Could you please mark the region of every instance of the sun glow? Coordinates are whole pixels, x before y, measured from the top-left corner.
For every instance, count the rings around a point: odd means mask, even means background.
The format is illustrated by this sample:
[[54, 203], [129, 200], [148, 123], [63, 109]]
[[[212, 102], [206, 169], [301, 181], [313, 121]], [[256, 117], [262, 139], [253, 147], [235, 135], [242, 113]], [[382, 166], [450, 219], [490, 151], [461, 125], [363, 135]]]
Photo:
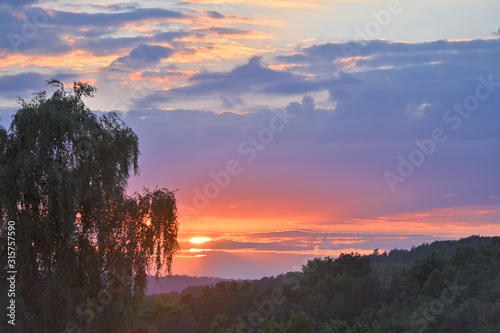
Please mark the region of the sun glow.
[[192, 248], [191, 247], [190, 252], [195, 253], [206, 252], [210, 252], [213, 250], [211, 249], [198, 249]]
[[197, 238], [193, 238], [189, 241], [192, 243], [196, 243], [198, 244], [203, 243], [209, 241], [211, 241], [211, 239], [207, 237], [195, 237]]

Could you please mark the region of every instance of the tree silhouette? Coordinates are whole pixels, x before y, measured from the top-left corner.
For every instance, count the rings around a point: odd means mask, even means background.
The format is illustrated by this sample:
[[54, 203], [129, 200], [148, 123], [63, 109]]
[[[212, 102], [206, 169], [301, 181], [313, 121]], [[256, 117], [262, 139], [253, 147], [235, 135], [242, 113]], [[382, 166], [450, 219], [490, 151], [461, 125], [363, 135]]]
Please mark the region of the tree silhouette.
[[62, 83], [51, 79], [47, 84], [57, 89], [49, 98], [46, 91], [37, 92], [32, 100], [20, 100], [21, 107], [14, 116], [9, 131], [0, 127], [0, 206], [2, 217], [2, 235], [6, 235], [7, 221], [16, 221], [18, 287], [18, 322], [27, 332], [63, 332], [69, 321], [84, 332], [102, 331], [102, 323], [124, 325], [131, 320], [130, 315], [134, 300], [144, 295], [147, 273], [153, 268], [157, 275], [164, 268], [170, 273], [172, 258], [179, 248], [177, 241], [178, 226], [174, 193], [162, 188], [129, 197], [125, 192], [130, 171], [138, 173], [138, 137], [121, 121], [116, 113], [108, 113], [98, 117], [85, 106], [82, 97], [93, 97], [95, 87], [81, 82], [74, 83], [72, 91], [66, 91]]

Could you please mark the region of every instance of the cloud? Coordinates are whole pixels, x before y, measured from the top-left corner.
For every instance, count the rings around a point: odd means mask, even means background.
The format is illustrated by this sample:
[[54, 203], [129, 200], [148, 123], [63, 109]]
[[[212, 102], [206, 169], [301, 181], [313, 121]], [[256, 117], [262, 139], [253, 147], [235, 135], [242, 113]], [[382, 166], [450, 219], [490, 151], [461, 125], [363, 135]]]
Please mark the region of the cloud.
[[15, 75], [0, 76], [0, 95], [9, 98], [15, 98], [17, 94], [25, 93], [27, 91], [34, 91], [39, 89], [44, 80], [43, 76], [40, 74], [32, 72], [28, 72]]
[[221, 19], [225, 18], [225, 15], [222, 14], [216, 11], [208, 11], [206, 12], [209, 17], [216, 19]]
[[496, 39], [488, 40], [452, 41], [441, 40], [437, 41], [420, 43], [398, 42], [391, 42], [383, 40], [358, 41], [356, 42], [319, 44], [303, 48], [296, 52], [292, 55], [275, 57], [277, 60], [284, 63], [305, 63], [326, 62], [333, 61], [344, 58], [357, 57], [368, 57], [376, 55], [381, 56], [391, 56], [399, 54], [403, 54], [407, 55], [409, 60], [415, 55], [419, 56], [423, 53], [429, 53], [435, 55], [438, 59], [442, 56], [447, 56], [451, 53], [456, 52], [478, 52], [498, 50], [500, 44], [500, 40]]
[[148, 40], [148, 38], [142, 37], [129, 37], [101, 38], [97, 37], [91, 37], [77, 42], [77, 47], [84, 50], [92, 52], [95, 56], [104, 56], [108, 55], [117, 54], [117, 52], [122, 52], [131, 48], [137, 47]]
[[51, 21], [52, 23], [61, 27], [63, 26], [86, 27], [119, 27], [127, 23], [153, 19], [165, 20], [185, 18], [187, 16], [181, 12], [160, 8], [138, 8], [130, 11], [113, 13], [92, 13], [80, 12], [58, 11], [53, 11], [54, 16]]
[[159, 63], [162, 59], [167, 58], [175, 52], [172, 48], [154, 45], [141, 44], [135, 48], [126, 56], [121, 57], [112, 62], [109, 67], [110, 69], [123, 71], [128, 70], [135, 70], [148, 67], [153, 66]]
[[[231, 253], [270, 253], [311, 255], [316, 257], [323, 256], [337, 256], [341, 253], [352, 252], [370, 253], [377, 248], [381, 251], [389, 251], [395, 249], [409, 249], [413, 246], [417, 246], [423, 243], [429, 243], [439, 240], [449, 239], [451, 237], [421, 234], [382, 233], [322, 232], [316, 232], [297, 230], [287, 230], [289, 231], [250, 233], [246, 232], [238, 233], [211, 233], [212, 241], [197, 245], [187, 242], [181, 242], [181, 248], [188, 252], [190, 248], [205, 250], [205, 255], [210, 256], [212, 251]], [[180, 235], [180, 237], [189, 237], [190, 233]]]
[[118, 12], [134, 10], [138, 8], [140, 8], [140, 4], [136, 2], [129, 2], [125, 3], [118, 3], [98, 4], [90, 4], [90, 6], [99, 10], [104, 10], [112, 12]]
[[310, 250], [314, 250], [314, 247], [311, 245], [281, 244], [277, 243], [257, 242], [241, 242], [235, 241], [228, 239], [223, 239], [225, 240], [220, 240], [209, 242], [200, 246], [195, 246], [196, 248], [203, 249], [224, 250], [228, 251], [241, 250], [254, 250], [258, 251], [281, 252], [297, 252]]
[[13, 7], [19, 7], [28, 6], [33, 4], [39, 2], [39, 0], [0, 0], [0, 5], [5, 5]]
[[[141, 101], [136, 105], [155, 106], [189, 97], [204, 98], [210, 96], [221, 100], [227, 109], [244, 103], [243, 96], [295, 96], [327, 90], [333, 102], [344, 103], [359, 102], [366, 99], [355, 98], [365, 91], [369, 93], [380, 88], [384, 94], [391, 94], [391, 98], [380, 99], [381, 104], [392, 104], [383, 111], [389, 118], [394, 110], [402, 110], [412, 103], [428, 104], [432, 107], [443, 107], [448, 103], [453, 103], [452, 97], [459, 93], [465, 93], [466, 82], [470, 82], [476, 79], [478, 73], [490, 73], [500, 51], [500, 40], [487, 40], [459, 41], [439, 41], [427, 43], [413, 43], [391, 42], [376, 40], [359, 44], [345, 44], [332, 43], [315, 45], [301, 49], [293, 55], [275, 57], [273, 65], [266, 67], [260, 57], [251, 58], [247, 64], [238, 66], [229, 72], [206, 72], [192, 76], [187, 85], [165, 91], [157, 91]], [[433, 85], [442, 92], [442, 96], [429, 98], [429, 85]], [[345, 57], [345, 46], [357, 46], [357, 55]], [[359, 105], [355, 108], [360, 111], [377, 104], [371, 102], [367, 105]], [[381, 117], [380, 113], [370, 112], [370, 116]], [[438, 104], [427, 102], [432, 99], [439, 99]], [[347, 115], [358, 116], [355, 112], [350, 111]], [[393, 105], [398, 102], [405, 105]]]
[[222, 72], [204, 73], [193, 75], [190, 79], [191, 85], [166, 91], [157, 92], [139, 102], [139, 104], [155, 104], [161, 102], [180, 99], [188, 97], [192, 98], [194, 97], [217, 96], [223, 100], [229, 106], [228, 100], [236, 100], [235, 98], [243, 94], [249, 94], [254, 93], [261, 94], [270, 93], [293, 94], [302, 93], [318, 89], [314, 85], [310, 83], [302, 76], [290, 73], [273, 70], [263, 66], [260, 57], [254, 57], [249, 60], [247, 64], [238, 66], [229, 72]]
[[107, 33], [106, 31], [97, 29], [99, 30], [89, 30], [90, 32], [86, 34], [86, 38], [78, 40], [75, 45], [77, 48], [92, 52], [95, 56], [104, 56], [121, 52], [125, 52], [135, 48], [142, 44], [155, 43], [167, 43], [182, 50], [185, 43], [179, 42], [177, 40], [191, 35], [200, 34], [200, 32], [178, 31], [159, 32], [151, 36], [119, 37], [100, 37], [102, 33]]
[[[0, 76], [0, 96], [1, 96], [9, 100], [14, 100], [18, 97], [29, 99], [32, 92], [43, 90], [45, 89], [45, 81], [50, 78], [43, 74], [34, 72], [27, 72], [18, 74], [10, 75]], [[78, 75], [69, 73], [54, 73], [49, 77], [66, 82], [78, 79]]]
[[[183, 19], [189, 17], [181, 12], [159, 8], [136, 8], [131, 10], [116, 12], [98, 12], [94, 13], [84, 12], [76, 12], [50, 9], [50, 10], [29, 6], [25, 6], [21, 12], [0, 8], [0, 32], [12, 35], [16, 34], [22, 42], [19, 46], [19, 51], [34, 50], [39, 49], [40, 53], [45, 53], [52, 48], [56, 52], [60, 53], [67, 52], [70, 48], [70, 37], [100, 37], [104, 35], [110, 35], [124, 26], [139, 22], [151, 20], [166, 22], [172, 19]], [[9, 38], [1, 39], [0, 48], [12, 50]], [[86, 39], [78, 38], [77, 40], [80, 45], [86, 45]], [[26, 24], [31, 24], [28, 30]], [[113, 42], [109, 37], [107, 42]], [[67, 48], [62, 49], [63, 45]], [[122, 8], [130, 8], [126, 6]]]
[[207, 29], [204, 31], [212, 32], [218, 35], [235, 35], [248, 34], [252, 31], [239, 29], [234, 28], [220, 27], [212, 27]]
[[[128, 122], [138, 130], [145, 146], [151, 147], [151, 154], [143, 153], [143, 172], [156, 176], [152, 180], [174, 178], [171, 188], [179, 188], [182, 201], [192, 207], [195, 188], [201, 190], [211, 179], [208, 173], [222, 170], [228, 161], [237, 159], [245, 171], [213, 200], [203, 214], [236, 218], [264, 216], [278, 219], [286, 210], [291, 216], [305, 214], [304, 210], [332, 218], [330, 224], [353, 217], [374, 219], [389, 212], [408, 211], [425, 211], [440, 207], [492, 204], [490, 196], [495, 195], [500, 184], [496, 175], [500, 157], [496, 152], [500, 150], [500, 116], [496, 107], [500, 101], [500, 90], [481, 104], [480, 110], [469, 117], [460, 130], [454, 131], [443, 119], [444, 112], [475, 92], [479, 75], [487, 76], [493, 70], [493, 81], [500, 82], [500, 72], [493, 66], [482, 64], [463, 63], [452, 66], [435, 64], [344, 73], [325, 86], [336, 103], [329, 109], [319, 107], [317, 101], [306, 95], [301, 102], [291, 102], [281, 109], [265, 108], [243, 114], [206, 112], [192, 110], [156, 111], [132, 110], [127, 113]], [[170, 92], [173, 98], [212, 96], [228, 91], [233, 95], [264, 91], [274, 84], [283, 84], [273, 80], [299, 80], [297, 75], [263, 68], [258, 58], [229, 72], [197, 74], [191, 79], [193, 85]], [[416, 149], [415, 140], [426, 140], [437, 127], [445, 129], [449, 138], [447, 142], [436, 147], [436, 153], [403, 184], [398, 189], [397, 196], [391, 193], [383, 176], [386, 170], [397, 172], [398, 156], [406, 156]], [[255, 161], [249, 164], [238, 150], [239, 144], [259, 135], [277, 111], [295, 115], [291, 124], [260, 152]], [[444, 196], [448, 193], [457, 194], [452, 199]], [[168, 151], [164, 158], [157, 151]], [[141, 183], [148, 182], [147, 178], [142, 178]]]

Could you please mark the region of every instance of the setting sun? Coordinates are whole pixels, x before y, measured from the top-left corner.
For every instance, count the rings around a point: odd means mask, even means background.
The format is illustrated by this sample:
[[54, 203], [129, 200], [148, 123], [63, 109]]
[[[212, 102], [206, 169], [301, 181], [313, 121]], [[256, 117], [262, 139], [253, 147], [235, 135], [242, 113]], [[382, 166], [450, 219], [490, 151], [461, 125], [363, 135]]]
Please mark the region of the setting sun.
[[195, 237], [197, 238], [193, 238], [189, 241], [192, 243], [198, 243], [196, 244], [203, 243], [209, 241], [211, 241], [211, 239], [207, 237]]

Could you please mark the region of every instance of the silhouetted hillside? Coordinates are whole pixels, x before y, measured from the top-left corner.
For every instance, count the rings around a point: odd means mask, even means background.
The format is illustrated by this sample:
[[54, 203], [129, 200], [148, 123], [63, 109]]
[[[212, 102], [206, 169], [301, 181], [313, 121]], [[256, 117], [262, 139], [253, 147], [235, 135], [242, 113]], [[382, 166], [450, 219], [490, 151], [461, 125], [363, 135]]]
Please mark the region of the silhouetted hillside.
[[175, 292], [181, 292], [186, 288], [192, 286], [199, 286], [214, 285], [220, 282], [225, 281], [230, 281], [232, 280], [213, 277], [196, 277], [184, 275], [173, 275], [169, 277], [161, 277], [158, 281], [152, 276], [148, 276], [148, 285], [146, 294], [148, 295]]
[[495, 239], [500, 239], [500, 237], [483, 237], [476, 235], [465, 238], [461, 238], [460, 240], [452, 240], [436, 241], [430, 244], [426, 243], [416, 247], [412, 247], [412, 250], [396, 249], [378, 255], [372, 254], [370, 257], [372, 265], [401, 263], [407, 266], [411, 265], [415, 260], [417, 258], [422, 258], [435, 251], [440, 252], [447, 257], [451, 257], [455, 252], [459, 248], [470, 246], [476, 249], [482, 246], [490, 243]]
[[[210, 286], [191, 286], [178, 293], [148, 296], [141, 305], [142, 317], [135, 333], [144, 332], [152, 328], [161, 333], [360, 333], [441, 332], [476, 332], [495, 333], [500, 332], [500, 238], [472, 236], [458, 241], [440, 241], [415, 247], [410, 250], [394, 250], [387, 253], [375, 253], [367, 256], [354, 253], [343, 254], [337, 258], [317, 258], [308, 262], [300, 272], [293, 272], [253, 281], [223, 281], [213, 284], [213, 280], [190, 280], [201, 283], [212, 282]], [[189, 276], [183, 278], [190, 284]]]
[[[387, 264], [401, 264], [405, 266], [409, 266], [414, 263], [416, 258], [423, 258], [435, 251], [440, 252], [446, 257], [451, 257], [455, 252], [459, 248], [470, 246], [476, 249], [482, 246], [490, 243], [495, 239], [500, 239], [500, 237], [483, 237], [476, 235], [458, 240], [452, 240], [436, 241], [432, 243], [425, 243], [409, 250], [403, 249], [394, 249], [387, 252], [369, 255], [372, 266]], [[170, 277], [161, 277], [158, 283], [153, 276], [148, 277], [147, 295], [175, 292], [181, 292], [186, 289], [192, 294], [197, 296], [201, 293], [202, 287], [216, 284], [225, 281], [233, 281], [230, 279], [225, 279], [214, 277], [196, 277], [185, 275], [173, 275]], [[248, 280], [251, 286], [255, 286], [263, 290], [281, 287], [285, 281], [289, 280], [299, 273], [297, 272], [289, 272], [276, 276], [267, 277], [257, 280]], [[243, 280], [236, 280], [241, 282]]]

